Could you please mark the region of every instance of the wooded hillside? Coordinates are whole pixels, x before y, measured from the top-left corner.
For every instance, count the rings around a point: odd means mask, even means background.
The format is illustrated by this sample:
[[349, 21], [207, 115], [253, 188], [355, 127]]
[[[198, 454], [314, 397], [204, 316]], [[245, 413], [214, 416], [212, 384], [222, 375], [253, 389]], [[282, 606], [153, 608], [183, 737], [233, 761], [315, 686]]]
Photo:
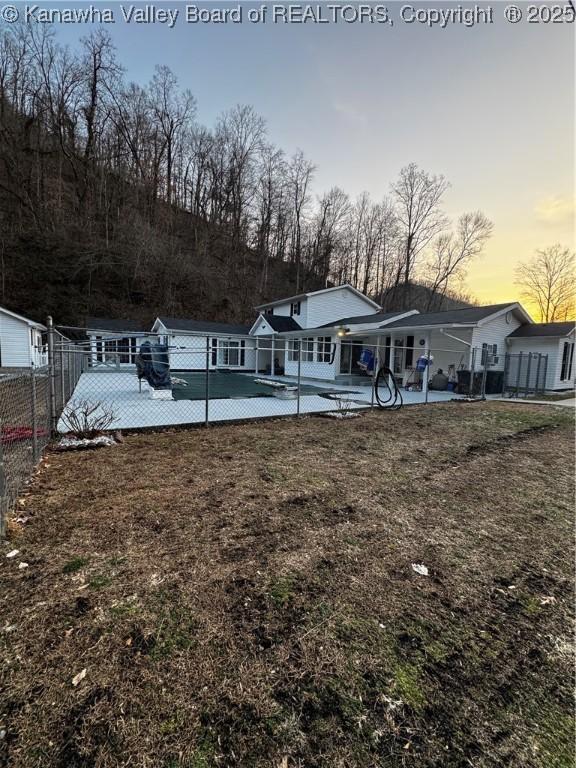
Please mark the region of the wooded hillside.
[[[265, 300], [348, 281], [383, 304], [403, 302], [424, 310], [440, 308], [460, 281], [466, 261], [479, 254], [492, 226], [480, 212], [464, 214], [452, 228], [440, 207], [448, 182], [411, 165], [402, 169], [387, 198], [377, 204], [365, 193], [353, 202], [344, 191], [335, 187], [322, 196], [313, 196], [314, 165], [299, 151], [289, 156], [269, 142], [264, 121], [251, 107], [237, 106], [222, 115], [211, 130], [199, 124], [194, 95], [180, 89], [172, 71], [160, 65], [148, 86], [127, 82], [107, 32], [95, 32], [74, 51], [60, 46], [49, 27], [15, 26], [0, 33], [0, 304], [41, 320], [49, 312], [60, 322], [79, 322], [90, 313], [147, 320], [156, 313], [237, 321], [253, 318], [253, 305]], [[415, 280], [428, 286], [426, 292], [411, 290]]]

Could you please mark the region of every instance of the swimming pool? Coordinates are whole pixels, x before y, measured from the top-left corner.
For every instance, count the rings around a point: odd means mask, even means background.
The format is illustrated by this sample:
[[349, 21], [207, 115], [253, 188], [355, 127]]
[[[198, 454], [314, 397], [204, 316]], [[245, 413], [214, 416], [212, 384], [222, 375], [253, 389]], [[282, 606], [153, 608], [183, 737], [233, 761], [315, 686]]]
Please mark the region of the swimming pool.
[[[279, 378], [263, 377], [256, 374], [243, 374], [230, 371], [210, 371], [208, 383], [208, 399], [237, 399], [263, 397], [274, 397], [274, 388], [265, 384], [256, 382], [255, 379], [264, 378], [271, 381], [278, 381], [289, 386], [296, 386], [295, 382], [290, 382]], [[178, 373], [173, 374], [173, 384], [172, 395], [175, 400], [204, 400], [206, 396], [206, 372], [190, 373]], [[343, 393], [344, 390], [307, 384], [301, 384], [300, 391], [301, 395], [323, 395]], [[347, 390], [345, 394], [351, 394]]]

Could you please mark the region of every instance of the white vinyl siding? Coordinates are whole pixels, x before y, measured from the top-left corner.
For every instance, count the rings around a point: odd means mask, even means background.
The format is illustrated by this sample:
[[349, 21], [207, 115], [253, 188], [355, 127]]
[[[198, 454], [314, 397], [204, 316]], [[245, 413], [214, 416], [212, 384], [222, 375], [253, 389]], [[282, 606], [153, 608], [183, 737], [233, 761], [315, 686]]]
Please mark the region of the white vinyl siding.
[[285, 375], [290, 376], [298, 376], [298, 350], [300, 343], [302, 347], [302, 357], [300, 365], [300, 370], [302, 378], [312, 378], [326, 380], [333, 380], [338, 372], [339, 360], [339, 344], [334, 345], [334, 339], [328, 335], [321, 337], [312, 337], [293, 339], [288, 339], [285, 367]]
[[490, 366], [491, 370], [504, 370], [504, 355], [506, 351], [506, 338], [522, 324], [512, 312], [499, 316], [474, 329], [472, 337], [472, 346], [477, 349], [475, 365], [480, 367], [483, 344], [487, 344], [487, 348], [491, 354], [493, 349], [493, 345], [496, 345], [498, 362]]
[[347, 317], [366, 315], [378, 310], [366, 299], [359, 296], [347, 288], [341, 288], [330, 292], [308, 297], [307, 301], [306, 326], [301, 319], [297, 318], [303, 327], [313, 328]]
[[42, 350], [41, 331], [32, 327], [25, 321], [4, 313], [0, 311], [0, 367], [21, 367], [26, 368], [46, 364], [46, 357]]
[[218, 368], [228, 368], [238, 370], [255, 370], [255, 347], [256, 341], [242, 337], [228, 336], [202, 336], [191, 334], [172, 334], [161, 325], [157, 325], [157, 332], [162, 336], [166, 335], [169, 348], [170, 368], [175, 371], [198, 371], [206, 369], [207, 344], [208, 348], [209, 368], [212, 370]]
[[575, 370], [576, 360], [573, 360], [570, 379], [562, 380], [562, 366], [564, 343], [574, 345], [574, 336], [561, 338], [544, 337], [514, 338], [509, 340], [507, 351], [514, 354], [538, 353], [548, 355], [546, 379], [546, 390], [559, 390], [572, 388], [575, 384]]

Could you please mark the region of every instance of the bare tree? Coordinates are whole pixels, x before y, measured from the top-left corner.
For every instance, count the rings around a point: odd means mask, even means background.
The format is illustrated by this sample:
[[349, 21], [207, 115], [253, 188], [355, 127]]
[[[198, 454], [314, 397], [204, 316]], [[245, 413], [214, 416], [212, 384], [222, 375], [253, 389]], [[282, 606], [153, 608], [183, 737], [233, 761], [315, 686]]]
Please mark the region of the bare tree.
[[479, 211], [471, 213], [465, 213], [459, 218], [455, 233], [444, 233], [436, 239], [431, 255], [426, 265], [426, 281], [430, 288], [427, 311], [441, 307], [445, 296], [449, 288], [453, 287], [453, 282], [462, 279], [465, 266], [473, 259], [481, 254], [483, 249], [493, 230], [493, 223], [482, 213]]
[[516, 284], [522, 288], [522, 298], [538, 307], [542, 322], [550, 322], [569, 319], [574, 312], [575, 304], [575, 283], [574, 279], [575, 255], [570, 249], [556, 244], [545, 249], [537, 250], [532, 258], [518, 266], [516, 272]]
[[447, 225], [447, 220], [440, 207], [444, 194], [450, 185], [443, 175], [433, 175], [421, 170], [416, 164], [412, 163], [401, 169], [398, 180], [391, 187], [399, 225], [401, 244], [401, 258], [399, 262], [396, 283], [403, 281], [408, 284], [413, 276], [417, 258], [420, 253]]
[[298, 151], [291, 159], [288, 168], [288, 177], [290, 194], [292, 205], [293, 222], [292, 243], [292, 259], [296, 266], [296, 290], [299, 291], [301, 287], [302, 269], [302, 229], [307, 208], [310, 202], [309, 189], [315, 169], [314, 165], [306, 159], [302, 151]]

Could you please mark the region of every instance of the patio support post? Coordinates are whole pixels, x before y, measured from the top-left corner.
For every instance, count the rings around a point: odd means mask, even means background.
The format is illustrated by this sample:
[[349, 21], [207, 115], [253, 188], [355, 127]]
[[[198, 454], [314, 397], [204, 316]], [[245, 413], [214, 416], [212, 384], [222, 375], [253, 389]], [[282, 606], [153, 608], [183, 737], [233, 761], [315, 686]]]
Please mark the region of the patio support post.
[[425, 348], [425, 356], [428, 362], [423, 372], [422, 391], [423, 389], [425, 403], [428, 403], [428, 384], [429, 380], [430, 358], [430, 333], [427, 333], [425, 339], [426, 339]]
[[57, 425], [56, 398], [55, 375], [54, 340], [54, 336], [53, 321], [51, 315], [47, 319], [47, 324], [48, 334], [47, 338], [48, 342], [48, 370], [49, 392], [50, 421], [52, 434], [56, 435]]
[[374, 360], [372, 376], [371, 399], [371, 408], [375, 408], [375, 389], [377, 374], [380, 367], [380, 344], [381, 338], [379, 335], [377, 338], [377, 343], [373, 350], [374, 354]]
[[259, 337], [255, 337], [255, 371], [258, 376], [259, 370]]
[[209, 376], [210, 354], [210, 339], [207, 335], [206, 340], [205, 367], [205, 426], [208, 427], [209, 425]]
[[271, 376], [275, 376], [275, 359], [274, 361], [275, 353], [275, 344], [274, 335], [272, 335], [271, 340], [271, 366], [270, 368]]
[[[394, 333], [390, 333], [390, 347], [389, 368], [393, 375], [395, 370], [395, 337]], [[391, 387], [392, 382], [389, 379], [388, 384]]]

